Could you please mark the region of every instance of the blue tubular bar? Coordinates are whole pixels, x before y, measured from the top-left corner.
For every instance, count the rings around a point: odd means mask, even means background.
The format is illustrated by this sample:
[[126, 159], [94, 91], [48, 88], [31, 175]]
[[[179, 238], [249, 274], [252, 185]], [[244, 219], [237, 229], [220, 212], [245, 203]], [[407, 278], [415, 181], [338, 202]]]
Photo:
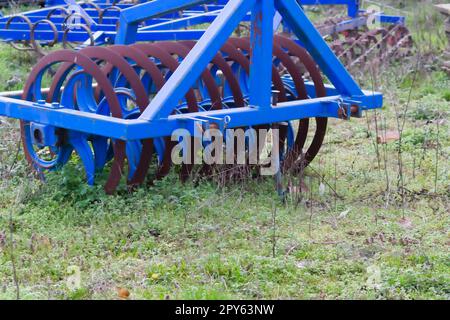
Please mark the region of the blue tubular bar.
[[170, 20], [147, 26], [139, 29], [139, 32], [146, 30], [166, 30], [171, 29], [171, 30], [197, 24], [211, 23], [222, 10], [216, 10], [216, 11], [201, 13], [202, 14], [193, 15], [175, 20]]
[[298, 2], [302, 5], [346, 5], [348, 8], [348, 16], [352, 17], [356, 17], [358, 14], [360, 7], [360, 1], [358, 0], [299, 0]]
[[250, 105], [268, 109], [271, 105], [272, 68], [273, 26], [273, 18], [275, 13], [274, 0], [257, 0], [252, 13], [251, 40], [252, 54], [251, 58], [250, 79]]

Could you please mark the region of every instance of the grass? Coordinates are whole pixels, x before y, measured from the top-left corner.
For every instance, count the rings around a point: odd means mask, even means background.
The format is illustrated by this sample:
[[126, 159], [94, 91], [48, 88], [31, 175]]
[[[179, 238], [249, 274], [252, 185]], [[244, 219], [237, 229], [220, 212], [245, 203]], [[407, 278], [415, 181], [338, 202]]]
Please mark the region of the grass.
[[[414, 72], [417, 56], [359, 79], [367, 89], [372, 87], [385, 93], [385, 105], [382, 111], [368, 113], [367, 117], [346, 122], [332, 119], [321, 154], [306, 172], [305, 181], [311, 191], [297, 204], [296, 194], [289, 194], [285, 203], [278, 198], [272, 177], [221, 187], [212, 182], [182, 184], [174, 173], [151, 187], [144, 187], [130, 194], [123, 190], [113, 197], [105, 195], [100, 184], [91, 188], [84, 184], [81, 166], [75, 161], [61, 172], [50, 173], [45, 184], [33, 178], [21, 154], [15, 162], [18, 137], [17, 122], [0, 120], [0, 173], [2, 177], [0, 188], [0, 299], [16, 299], [13, 260], [22, 299], [118, 299], [117, 288], [128, 288], [132, 299], [282, 299], [450, 299], [449, 213], [450, 182], [449, 165], [450, 143], [448, 116], [450, 112], [449, 96], [450, 82], [449, 77], [438, 71], [437, 61], [427, 59], [443, 48], [440, 39], [418, 47], [421, 51], [419, 72]], [[5, 46], [0, 46], [0, 83], [6, 90], [5, 81], [15, 72], [24, 80], [29, 66], [27, 59]], [[375, 116], [380, 130], [398, 130], [398, 117], [406, 122], [401, 142], [376, 145]], [[273, 217], [274, 207], [276, 211], [275, 246], [273, 239]], [[70, 283], [80, 274], [79, 286], [74, 290]], [[402, 184], [399, 179], [399, 147], [401, 151]], [[427, 6], [420, 14], [428, 12], [438, 19]], [[11, 252], [11, 234], [15, 248]]]

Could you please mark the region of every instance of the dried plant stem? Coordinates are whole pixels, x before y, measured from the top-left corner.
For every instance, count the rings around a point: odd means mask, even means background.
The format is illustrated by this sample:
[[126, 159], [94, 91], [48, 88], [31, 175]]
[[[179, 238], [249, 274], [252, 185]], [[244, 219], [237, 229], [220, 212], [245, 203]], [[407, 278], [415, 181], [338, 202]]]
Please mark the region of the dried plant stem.
[[[383, 143], [383, 156], [384, 168], [385, 176], [386, 188], [385, 197], [386, 203], [385, 201], [385, 206], [387, 209], [389, 205], [390, 195], [390, 180], [388, 168], [388, 154], [387, 145]], [[383, 134], [386, 135], [387, 127], [386, 120], [383, 116], [382, 118], [382, 122]]]
[[440, 120], [439, 120], [441, 117], [439, 110], [438, 111], [438, 118], [436, 121], [437, 132], [436, 143], [436, 153], [435, 170], [434, 189], [434, 193], [437, 194], [438, 190], [438, 181], [439, 163], [439, 159], [440, 139]]
[[313, 198], [312, 187], [313, 185], [312, 180], [312, 176], [310, 179], [310, 210], [309, 221], [309, 225], [308, 229], [309, 237], [312, 237], [312, 227], [313, 209]]
[[276, 224], [277, 210], [275, 205], [273, 203], [272, 212], [272, 257], [275, 258], [276, 256], [276, 246], [277, 242], [276, 229]]
[[[10, 257], [12, 266], [13, 278], [14, 283], [16, 291], [16, 299], [19, 300], [20, 298], [20, 289], [17, 271], [15, 255], [14, 238], [14, 224], [13, 213], [13, 209], [9, 209], [9, 220], [10, 242]], [[19, 197], [18, 195], [17, 198]]]

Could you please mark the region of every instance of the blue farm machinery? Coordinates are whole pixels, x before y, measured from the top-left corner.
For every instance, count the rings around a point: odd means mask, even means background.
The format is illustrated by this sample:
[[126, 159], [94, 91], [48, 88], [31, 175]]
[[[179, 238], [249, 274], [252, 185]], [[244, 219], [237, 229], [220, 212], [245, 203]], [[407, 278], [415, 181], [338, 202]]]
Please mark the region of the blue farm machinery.
[[[37, 1], [26, 0], [22, 3], [45, 4], [44, 8], [8, 15], [0, 18], [0, 40], [9, 43], [17, 49], [34, 52], [39, 56], [45, 55], [48, 49], [60, 43], [64, 48], [78, 48], [86, 46], [113, 44], [116, 36], [121, 11], [135, 6], [139, 1], [96, 0], [92, 1], [58, 0]], [[316, 27], [342, 62], [348, 67], [355, 65], [359, 67], [368, 62], [379, 62], [392, 58], [401, 58], [409, 54], [412, 42], [403, 16], [387, 15], [380, 11], [362, 10], [360, 0], [297, 0], [304, 8], [329, 8], [331, 4], [339, 8], [326, 13], [327, 18], [316, 23]], [[142, 21], [138, 25], [136, 41], [188, 40], [200, 38], [205, 24], [211, 23], [222, 11], [228, 0], [217, 0], [176, 11], [166, 15]], [[278, 13], [273, 23], [286, 34], [293, 35], [290, 29]], [[237, 30], [237, 34], [245, 33], [251, 16], [247, 14]]]
[[[122, 3], [108, 4], [101, 2], [58, 4], [18, 15], [1, 18], [0, 37], [20, 48], [37, 50], [42, 54], [29, 76], [21, 93], [0, 96], [0, 116], [19, 119], [24, 153], [31, 166], [39, 173], [59, 169], [68, 163], [72, 157], [77, 157], [84, 167], [87, 183], [93, 184], [98, 173], [108, 168], [105, 188], [108, 193], [114, 192], [122, 181], [131, 187], [166, 176], [173, 166], [171, 155], [176, 143], [171, 138], [174, 131], [181, 129], [191, 134], [192, 139], [202, 139], [200, 133], [211, 127], [223, 131], [235, 128], [279, 128], [279, 171], [307, 165], [317, 156], [325, 136], [328, 118], [348, 119], [361, 116], [364, 111], [382, 107], [382, 93], [362, 90], [323, 37], [348, 31], [347, 40], [352, 37], [348, 22], [339, 22], [326, 32], [315, 27], [306, 15], [303, 5], [310, 5], [317, 1], [275, 0], [240, 0], [218, 1], [196, 0], [156, 0], [137, 4]], [[321, 2], [347, 4], [351, 24], [366, 18], [354, 1], [336, 1]], [[404, 28], [404, 18], [377, 14], [381, 21], [392, 24], [389, 28]], [[192, 170], [192, 164], [184, 163], [180, 167], [181, 174], [185, 179]], [[44, 52], [43, 48], [61, 42], [66, 48]], [[393, 42], [392, 37], [410, 37], [402, 32], [383, 35]], [[68, 23], [74, 17], [79, 18], [75, 28], [68, 28]], [[68, 11], [69, 5], [80, 8], [75, 14]], [[248, 144], [259, 143], [258, 139], [248, 139]], [[338, 36], [333, 41], [343, 41]]]

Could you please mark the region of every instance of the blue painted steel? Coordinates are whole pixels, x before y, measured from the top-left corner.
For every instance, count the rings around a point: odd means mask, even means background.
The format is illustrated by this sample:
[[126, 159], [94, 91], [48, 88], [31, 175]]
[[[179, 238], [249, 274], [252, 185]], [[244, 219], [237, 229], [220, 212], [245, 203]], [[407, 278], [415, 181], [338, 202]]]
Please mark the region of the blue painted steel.
[[270, 108], [272, 95], [271, 89], [272, 83], [272, 61], [273, 57], [272, 53], [273, 41], [273, 18], [275, 14], [274, 0], [257, 0], [252, 13], [251, 38], [252, 55], [251, 58], [251, 66], [257, 66], [259, 67], [250, 69], [250, 105], [262, 108]]
[[387, 24], [398, 24], [405, 25], [406, 21], [406, 17], [402, 16], [386, 15], [381, 13], [377, 14], [380, 23]]

